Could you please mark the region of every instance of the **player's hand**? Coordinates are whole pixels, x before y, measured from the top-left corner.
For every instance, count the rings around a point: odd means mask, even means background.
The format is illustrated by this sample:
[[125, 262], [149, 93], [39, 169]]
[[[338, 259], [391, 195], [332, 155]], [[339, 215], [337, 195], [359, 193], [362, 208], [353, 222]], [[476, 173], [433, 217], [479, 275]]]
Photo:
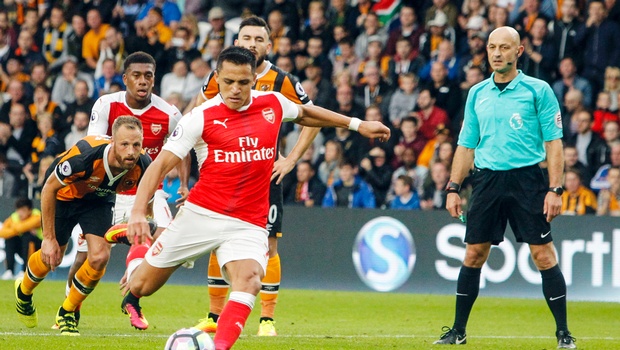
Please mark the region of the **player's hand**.
[[132, 212], [131, 216], [128, 222], [127, 238], [131, 244], [144, 244], [148, 239], [152, 241], [152, 237], [149, 224], [144, 214], [137, 214]]
[[295, 167], [295, 163], [292, 159], [284, 157], [280, 155], [278, 159], [274, 163], [274, 167], [273, 165], [271, 180], [277, 179], [275, 183], [280, 184], [286, 174], [287, 174]]
[[376, 121], [362, 121], [359, 127], [358, 132], [363, 136], [370, 138], [378, 138], [380, 141], [385, 142], [389, 139], [391, 132], [389, 128], [380, 122]]
[[449, 212], [451, 216], [458, 219], [463, 212], [462, 209], [462, 205], [460, 196], [456, 193], [449, 193], [447, 194], [446, 203], [446, 208]]
[[545, 198], [543, 212], [546, 217], [547, 222], [551, 222], [556, 216], [560, 215], [561, 211], [562, 203], [562, 197], [552, 192], [548, 192]]
[[59, 266], [62, 261], [63, 256], [62, 252], [58, 243], [54, 238], [53, 240], [47, 239], [43, 239], [41, 246], [41, 257], [44, 264], [48, 265], [51, 269], [53, 271]]
[[181, 197], [175, 201], [176, 205], [176, 208], [178, 208], [182, 206], [186, 200], [189, 194], [189, 189], [185, 186], [181, 186], [177, 192]]

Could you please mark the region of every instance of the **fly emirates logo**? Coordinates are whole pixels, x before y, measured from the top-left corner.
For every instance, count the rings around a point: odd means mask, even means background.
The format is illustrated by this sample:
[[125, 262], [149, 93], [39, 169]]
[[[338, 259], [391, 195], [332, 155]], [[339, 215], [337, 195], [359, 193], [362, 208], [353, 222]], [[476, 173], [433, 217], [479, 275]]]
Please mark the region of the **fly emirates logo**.
[[234, 151], [214, 150], [215, 163], [241, 163], [274, 159], [275, 154], [275, 148], [264, 148], [266, 147], [258, 148], [259, 138], [246, 137], [238, 137], [239, 146], [239, 150]]

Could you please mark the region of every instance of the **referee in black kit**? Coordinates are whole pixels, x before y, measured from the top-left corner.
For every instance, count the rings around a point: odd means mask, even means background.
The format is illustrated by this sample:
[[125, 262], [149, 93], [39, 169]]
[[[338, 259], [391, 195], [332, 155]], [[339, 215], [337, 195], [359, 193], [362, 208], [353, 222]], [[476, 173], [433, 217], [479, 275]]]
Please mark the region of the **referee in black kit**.
[[[562, 134], [562, 122], [558, 102], [551, 88], [544, 81], [527, 76], [516, 68], [517, 60], [524, 50], [518, 32], [510, 27], [499, 27], [490, 34], [487, 45], [488, 60], [495, 73], [470, 89], [466, 103], [464, 120], [452, 166], [451, 180], [448, 184], [446, 207], [454, 218], [462, 215], [461, 202], [459, 195], [460, 186], [473, 165], [474, 169], [472, 179], [473, 189], [465, 234], [466, 252], [457, 283], [455, 320], [452, 327], [444, 327], [444, 334], [433, 344], [465, 344], [467, 319], [479, 292], [480, 272], [489, 255], [491, 246], [503, 241], [507, 222], [509, 222], [518, 242], [525, 242], [529, 244], [532, 257], [541, 274], [544, 297], [555, 319], [558, 348], [576, 349], [575, 340], [568, 331], [566, 305], [566, 283], [557, 261], [552, 240], [550, 222], [560, 213], [561, 205], [563, 163]], [[548, 182], [538, 164], [546, 160], [548, 164]]]

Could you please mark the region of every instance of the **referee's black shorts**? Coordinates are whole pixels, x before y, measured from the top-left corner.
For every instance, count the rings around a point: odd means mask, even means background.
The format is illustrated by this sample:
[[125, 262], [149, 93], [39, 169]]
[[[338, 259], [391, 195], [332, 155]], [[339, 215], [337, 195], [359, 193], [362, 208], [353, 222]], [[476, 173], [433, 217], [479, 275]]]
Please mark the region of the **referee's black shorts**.
[[491, 242], [494, 246], [503, 241], [507, 222], [509, 222], [517, 241], [535, 245], [545, 244], [552, 241], [550, 230], [550, 224], [546, 221], [546, 217], [543, 213], [544, 200], [548, 190], [548, 182], [538, 164], [506, 171], [497, 171], [475, 168], [472, 177], [473, 190], [467, 215], [467, 224], [465, 242], [472, 244]]

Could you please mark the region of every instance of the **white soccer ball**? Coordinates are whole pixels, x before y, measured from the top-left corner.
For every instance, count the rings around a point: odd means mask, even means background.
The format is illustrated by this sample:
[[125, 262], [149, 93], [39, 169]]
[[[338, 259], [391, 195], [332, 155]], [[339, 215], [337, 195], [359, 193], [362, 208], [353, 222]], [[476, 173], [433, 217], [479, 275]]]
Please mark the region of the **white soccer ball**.
[[168, 339], [164, 349], [167, 350], [215, 350], [215, 346], [210, 336], [206, 333], [196, 328], [183, 328], [172, 334]]

